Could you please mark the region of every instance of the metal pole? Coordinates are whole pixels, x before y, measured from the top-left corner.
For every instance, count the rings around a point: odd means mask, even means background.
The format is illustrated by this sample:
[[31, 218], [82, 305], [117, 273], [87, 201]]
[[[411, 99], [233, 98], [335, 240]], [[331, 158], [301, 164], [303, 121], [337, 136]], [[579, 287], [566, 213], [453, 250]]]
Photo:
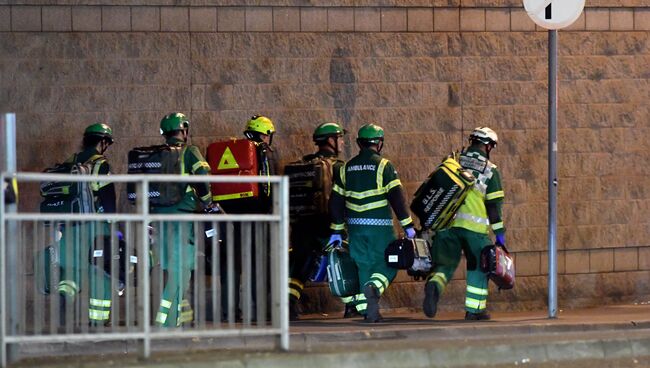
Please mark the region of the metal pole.
[[[5, 368], [7, 365], [7, 353], [6, 336], [5, 317], [6, 303], [5, 290], [7, 290], [5, 281], [6, 265], [5, 259], [6, 239], [6, 234], [4, 214], [5, 213], [4, 194], [4, 190], [0, 190], [0, 195], [0, 367]], [[4, 172], [0, 171], [0, 180], [4, 181]]]
[[548, 47], [549, 51], [548, 66], [548, 113], [549, 125], [548, 132], [549, 136], [548, 157], [548, 268], [548, 312], [549, 318], [557, 318], [557, 209], [557, 107], [557, 71], [558, 67], [557, 54], [558, 34], [557, 30], [549, 30], [548, 35]]
[[[6, 318], [7, 325], [5, 330], [8, 335], [16, 335], [21, 312], [18, 303], [18, 285], [6, 281], [13, 278], [16, 281], [18, 274], [18, 263], [19, 259], [18, 255], [17, 238], [17, 221], [10, 221], [5, 224], [5, 250], [6, 254], [5, 263], [5, 282], [2, 286], [6, 293], [6, 297], [9, 301], [9, 305], [5, 305], [8, 309], [8, 314]], [[16, 119], [14, 113], [6, 113], [4, 119], [5, 171], [10, 174], [17, 172], [16, 148]], [[9, 363], [17, 359], [17, 347], [8, 345], [7, 348], [7, 358]], [[14, 214], [17, 210], [17, 203], [5, 205], [5, 212]]]
[[150, 222], [149, 213], [149, 200], [148, 196], [150, 183], [146, 178], [137, 184], [140, 190], [136, 191], [139, 208], [142, 220], [138, 251], [139, 265], [140, 263], [138, 278], [142, 282], [138, 281], [138, 286], [143, 291], [141, 296], [142, 319], [141, 323], [143, 328], [144, 336], [141, 347], [140, 355], [147, 360], [151, 354], [151, 331], [150, 316], [151, 302], [150, 298], [151, 286], [150, 282], [149, 247], [149, 237], [148, 226]]
[[280, 253], [279, 262], [280, 286], [279, 290], [280, 294], [280, 325], [281, 329], [280, 346], [282, 350], [289, 351], [289, 322], [288, 297], [289, 293], [288, 288], [288, 282], [289, 276], [288, 272], [289, 268], [288, 254], [289, 232], [289, 181], [287, 176], [283, 176], [280, 185], [281, 194], [280, 199], [281, 218], [280, 221]]

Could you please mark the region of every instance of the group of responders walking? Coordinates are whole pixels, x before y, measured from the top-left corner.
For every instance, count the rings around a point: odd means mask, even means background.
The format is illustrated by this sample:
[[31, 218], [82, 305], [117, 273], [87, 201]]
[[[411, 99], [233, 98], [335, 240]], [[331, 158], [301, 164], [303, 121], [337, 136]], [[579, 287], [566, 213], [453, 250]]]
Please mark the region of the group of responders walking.
[[[212, 157], [218, 163], [212, 168], [198, 146], [188, 144], [190, 121], [183, 113], [172, 113], [163, 117], [160, 123], [160, 133], [164, 139], [163, 145], [133, 148], [129, 153], [128, 173], [192, 175], [207, 175], [218, 173], [220, 168], [232, 166], [234, 158], [230, 143], [252, 150], [245, 155], [253, 159], [254, 163], [238, 162], [249, 170], [248, 175], [274, 175], [275, 170], [270, 147], [275, 129], [271, 120], [263, 116], [253, 116], [246, 124], [244, 139], [230, 141], [221, 152], [222, 157]], [[110, 254], [111, 238], [118, 238], [122, 252], [123, 234], [119, 231], [115, 235], [115, 223], [79, 221], [56, 224], [56, 244], [59, 262], [57, 282], [54, 286], [63, 304], [73, 305], [84, 287], [88, 292], [88, 320], [91, 325], [108, 325], [113, 306], [110, 268], [93, 260], [100, 242], [100, 252]], [[64, 162], [46, 170], [46, 172], [95, 174], [101, 176], [101, 180], [89, 184], [52, 181], [41, 183], [41, 213], [116, 213], [116, 186], [110, 182], [110, 167], [104, 153], [114, 142], [112, 127], [104, 123], [95, 123], [85, 128], [81, 151], [72, 155]], [[155, 318], [156, 326], [175, 327], [193, 321], [193, 311], [188, 297], [196, 256], [197, 235], [202, 233], [193, 222], [183, 220], [177, 221], [161, 221], [152, 223], [150, 234], [152, 246], [149, 256], [152, 264], [159, 265], [163, 272], [163, 285]], [[232, 185], [225, 189], [234, 193], [224, 193], [224, 187], [218, 187], [214, 194], [207, 178], [205, 182], [183, 183], [150, 183], [148, 194], [151, 214], [221, 213], [271, 213], [271, 188], [269, 183]], [[128, 184], [126, 197], [134, 203], [137, 196], [134, 185]], [[241, 244], [241, 225], [235, 222], [234, 241]], [[235, 273], [241, 273], [241, 264], [235, 263]], [[118, 284], [123, 287], [123, 271]], [[208, 158], [213, 151], [210, 146], [207, 151]], [[241, 250], [237, 246], [234, 252], [241, 255]], [[129, 255], [120, 254], [122, 259], [128, 259]], [[221, 277], [226, 278], [224, 265]], [[221, 304], [228, 304], [224, 297]], [[49, 262], [40, 262], [47, 267]]]
[[[420, 236], [410, 215], [406, 197], [396, 169], [381, 153], [384, 143], [384, 130], [376, 124], [365, 124], [359, 129], [356, 140], [358, 154], [346, 162], [339, 157], [344, 145], [345, 130], [338, 123], [328, 122], [317, 126], [312, 136], [318, 150], [286, 165], [283, 172], [290, 177], [290, 212], [291, 218], [289, 287], [290, 319], [298, 319], [301, 312], [300, 300], [304, 286], [308, 281], [324, 281], [324, 268], [317, 262], [328, 251], [346, 248], [357, 268], [358, 292], [340, 299], [345, 305], [344, 317], [363, 316], [366, 322], [382, 321], [379, 301], [398, 272], [387, 264], [383, 253], [387, 245], [397, 239], [393, 222], [393, 211], [408, 240]], [[505, 232], [501, 212], [504, 194], [498, 169], [489, 159], [490, 152], [498, 143], [497, 133], [486, 127], [478, 127], [469, 134], [469, 146], [458, 155], [460, 166], [473, 174], [475, 181], [450, 222], [433, 233], [430, 250], [433, 266], [425, 277], [423, 310], [427, 317], [435, 317], [439, 299], [464, 254], [467, 266], [466, 320], [487, 320], [488, 275], [479, 265], [482, 251], [493, 243], [488, 236], [491, 229], [498, 245], [505, 246]], [[159, 129], [165, 143], [160, 146], [135, 148], [129, 154], [129, 173], [174, 173], [184, 175], [239, 174], [248, 169], [247, 175], [273, 175], [278, 172], [271, 148], [275, 128], [270, 118], [255, 115], [246, 124], [244, 142], [210, 145], [205, 159], [198, 147], [188, 143], [190, 123], [183, 113], [172, 113], [162, 118]], [[172, 221], [158, 224], [159, 244], [152, 249], [152, 256], [166, 273], [155, 321], [156, 325], [172, 327], [191, 321], [193, 317], [187, 296], [195, 258], [195, 230], [191, 222]], [[163, 182], [148, 192], [152, 213], [173, 214], [207, 212], [248, 213], [271, 213], [271, 187], [266, 183], [244, 186], [228, 191], [207, 182], [179, 185]], [[60, 227], [61, 277], [56, 289], [63, 299], [70, 300], [78, 296], [83, 279], [89, 283], [88, 317], [92, 324], [106, 324], [110, 317], [111, 301], [110, 275], [94, 270], [98, 265], [85, 265], [90, 274], [83, 278], [80, 265], [94, 245], [95, 235], [109, 234], [108, 224], [81, 223]], [[66, 170], [83, 168], [93, 174], [108, 175], [111, 171], [104, 153], [114, 141], [112, 128], [103, 123], [95, 123], [85, 129], [81, 151], [65, 160]], [[87, 212], [112, 213], [116, 211], [115, 186], [107, 180], [90, 183], [88, 190], [92, 193], [91, 209], [72, 208], [80, 203], [68, 203], [42, 185], [41, 212]], [[249, 167], [237, 167], [238, 172], [230, 172], [236, 151], [250, 146], [254, 159]], [[79, 236], [81, 226], [89, 227], [85, 232], [94, 236]], [[135, 200], [135, 191], [127, 189], [129, 200]], [[235, 251], [242, 240], [235, 235]], [[158, 165], [147, 165], [146, 160], [155, 161]], [[77, 188], [68, 192], [83, 192], [84, 188]], [[158, 171], [146, 170], [152, 166], [159, 167]]]
[[[302, 164], [318, 159], [329, 162], [331, 184], [323, 179], [323, 197], [329, 197], [328, 206], [310, 216], [292, 217], [290, 287], [290, 319], [298, 319], [301, 312], [299, 301], [306, 281], [311, 277], [318, 282], [321, 272], [310, 273], [310, 267], [325, 249], [331, 251], [347, 247], [356, 267], [358, 282], [358, 292], [341, 298], [345, 306], [344, 318], [360, 315], [369, 323], [382, 321], [378, 302], [397, 274], [397, 269], [388, 266], [385, 256], [385, 247], [396, 239], [391, 207], [407, 239], [414, 239], [417, 234], [407, 206], [406, 198], [396, 169], [389, 160], [381, 156], [384, 140], [384, 129], [374, 124], [366, 124], [359, 129], [356, 141], [360, 153], [345, 163], [338, 158], [346, 131], [336, 123], [326, 123], [318, 126], [312, 136], [319, 150], [314, 154], [303, 157]], [[499, 171], [489, 159], [490, 152], [498, 143], [497, 133], [487, 127], [477, 127], [469, 136], [469, 147], [461, 152], [458, 158], [461, 167], [471, 173], [473, 182], [450, 222], [434, 231], [431, 250], [433, 267], [425, 278], [423, 310], [426, 316], [434, 318], [439, 298], [457, 267], [464, 252], [467, 262], [466, 320], [485, 320], [491, 318], [487, 312], [488, 274], [480, 265], [481, 255], [492, 243], [488, 235], [491, 228], [495, 235], [497, 244], [505, 248], [505, 230], [501, 214], [504, 196]], [[292, 180], [292, 198], [299, 195], [294, 189], [292, 173], [285, 170]]]

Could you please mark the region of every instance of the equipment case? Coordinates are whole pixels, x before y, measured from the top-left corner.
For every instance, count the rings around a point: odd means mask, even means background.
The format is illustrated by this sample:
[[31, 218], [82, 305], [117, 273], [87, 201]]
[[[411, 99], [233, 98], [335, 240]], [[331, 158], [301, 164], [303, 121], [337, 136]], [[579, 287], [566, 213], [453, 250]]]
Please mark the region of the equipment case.
[[430, 244], [424, 239], [410, 239], [402, 238], [394, 241], [389, 244], [385, 250], [385, 259], [389, 267], [408, 270], [410, 275], [415, 276], [421, 274], [428, 274], [432, 267], [432, 260], [430, 252]]
[[[211, 173], [215, 175], [224, 175], [255, 176], [259, 175], [257, 149], [255, 143], [246, 139], [232, 139], [225, 141], [211, 143], [207, 149], [206, 158], [211, 169]], [[259, 183], [211, 183], [211, 190], [214, 201], [222, 201], [242, 198], [259, 197]]]
[[456, 212], [463, 202], [474, 183], [475, 179], [472, 173], [462, 168], [458, 162], [452, 157], [448, 157], [434, 170], [416, 192], [410, 207], [412, 211], [418, 218], [423, 230], [429, 229], [436, 230], [443, 229], [450, 224]]

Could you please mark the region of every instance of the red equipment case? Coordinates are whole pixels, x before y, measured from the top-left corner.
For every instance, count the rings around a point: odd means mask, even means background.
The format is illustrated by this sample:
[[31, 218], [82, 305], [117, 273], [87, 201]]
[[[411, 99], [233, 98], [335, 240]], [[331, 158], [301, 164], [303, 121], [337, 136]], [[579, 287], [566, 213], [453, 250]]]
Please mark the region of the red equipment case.
[[[257, 176], [259, 172], [258, 166], [257, 151], [255, 143], [246, 139], [231, 139], [231, 140], [213, 143], [208, 146], [206, 157], [211, 169], [211, 173], [215, 175], [226, 175]], [[259, 197], [259, 183], [211, 183], [211, 190], [214, 201], [222, 201], [242, 198]]]

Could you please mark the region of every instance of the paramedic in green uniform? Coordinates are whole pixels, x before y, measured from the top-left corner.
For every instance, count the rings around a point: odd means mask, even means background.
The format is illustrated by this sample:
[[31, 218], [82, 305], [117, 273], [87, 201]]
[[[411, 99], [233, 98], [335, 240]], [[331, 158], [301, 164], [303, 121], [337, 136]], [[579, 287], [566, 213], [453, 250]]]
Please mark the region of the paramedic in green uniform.
[[[181, 221], [158, 222], [158, 246], [155, 250], [154, 258], [160, 260], [161, 267], [166, 273], [166, 278], [158, 312], [155, 319], [157, 326], [174, 327], [193, 320], [193, 312], [186, 295], [189, 288], [191, 272], [194, 268], [195, 258], [194, 228], [192, 222]], [[197, 146], [187, 144], [189, 132], [189, 121], [183, 113], [172, 113], [162, 118], [160, 125], [160, 130], [168, 145], [185, 147], [181, 154], [181, 165], [182, 175], [210, 175], [210, 168]], [[156, 214], [195, 213], [212, 205], [212, 199], [209, 182], [188, 184], [182, 201], [172, 206], [153, 206], [151, 212]]]
[[[111, 280], [103, 268], [89, 264], [88, 259], [96, 238], [109, 235], [109, 225], [104, 222], [83, 222], [69, 224], [61, 228], [60, 255], [61, 274], [57, 290], [64, 299], [64, 303], [71, 303], [82, 288], [83, 275], [88, 271], [89, 293], [88, 313], [90, 325], [105, 325], [109, 320], [112, 303]], [[110, 175], [110, 167], [103, 154], [114, 141], [111, 127], [103, 123], [95, 123], [88, 126], [83, 133], [82, 151], [71, 156], [66, 162], [72, 164], [90, 164], [93, 175]], [[95, 210], [98, 213], [116, 213], [116, 199], [114, 183], [97, 181], [89, 183], [93, 193]], [[67, 244], [72, 244], [72, 248]]]
[[498, 143], [497, 133], [487, 127], [478, 127], [469, 135], [470, 147], [460, 155], [460, 165], [471, 171], [477, 180], [464, 202], [456, 214], [450, 228], [437, 233], [432, 242], [432, 250], [433, 262], [436, 266], [429, 276], [425, 285], [425, 295], [423, 306], [425, 315], [431, 318], [435, 316], [439, 298], [460, 262], [461, 251], [465, 254], [467, 269], [466, 293], [465, 304], [465, 320], [490, 320], [486, 307], [488, 294], [488, 277], [479, 267], [481, 251], [492, 243], [488, 235], [491, 228], [495, 235], [497, 244], [505, 245], [505, 230], [501, 215], [504, 193], [498, 168], [489, 159], [490, 152]]
[[384, 140], [384, 130], [375, 124], [366, 124], [359, 129], [357, 143], [361, 152], [345, 164], [334, 176], [334, 182], [330, 202], [330, 213], [333, 221], [330, 227], [333, 232], [328, 243], [341, 242], [341, 235], [347, 223], [348, 240], [351, 255], [357, 266], [361, 293], [347, 298], [342, 298], [344, 303], [354, 303], [359, 313], [364, 314], [367, 322], [379, 322], [382, 318], [379, 312], [379, 299], [398, 272], [387, 265], [384, 259], [384, 251], [388, 244], [396, 239], [393, 226], [391, 206], [408, 238], [415, 238], [415, 231], [406, 204], [404, 192], [396, 171], [390, 161], [380, 156]]
[[[291, 227], [290, 242], [291, 246], [289, 275], [290, 311], [290, 319], [295, 320], [299, 319], [300, 309], [299, 302], [305, 283], [312, 273], [315, 259], [321, 256], [330, 234], [329, 225], [329, 213], [324, 213], [306, 216], [297, 216], [291, 219]], [[322, 160], [330, 160], [332, 172], [337, 172], [342, 166], [344, 162], [337, 157], [343, 147], [345, 130], [338, 124], [334, 122], [327, 122], [317, 126], [312, 137], [318, 148], [317, 152], [304, 156], [301, 161], [307, 163], [317, 159]], [[345, 317], [350, 317], [356, 312], [355, 308], [350, 309], [346, 304]], [[330, 193], [322, 194], [327, 197]]]

